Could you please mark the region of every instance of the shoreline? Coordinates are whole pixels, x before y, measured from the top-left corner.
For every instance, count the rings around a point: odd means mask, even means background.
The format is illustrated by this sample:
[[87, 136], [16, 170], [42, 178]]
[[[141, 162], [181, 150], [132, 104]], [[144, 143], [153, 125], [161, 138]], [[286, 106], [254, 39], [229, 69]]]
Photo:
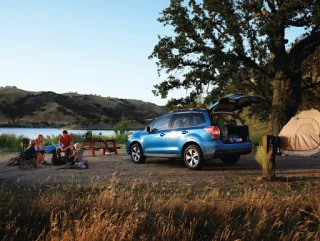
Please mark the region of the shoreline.
[[[111, 131], [115, 130], [112, 128], [116, 125], [107, 124], [103, 125], [101, 124], [97, 124], [95, 125], [81, 126], [77, 125], [65, 126], [35, 126], [29, 125], [31, 126], [7, 125], [0, 125], [0, 128], [25, 128], [44, 129], [50, 129], [50, 128], [62, 130], [66, 129], [67, 130], [102, 130]], [[138, 124], [130, 125], [129, 123], [128, 128], [128, 129], [133, 130], [141, 130], [146, 128], [147, 124]]]

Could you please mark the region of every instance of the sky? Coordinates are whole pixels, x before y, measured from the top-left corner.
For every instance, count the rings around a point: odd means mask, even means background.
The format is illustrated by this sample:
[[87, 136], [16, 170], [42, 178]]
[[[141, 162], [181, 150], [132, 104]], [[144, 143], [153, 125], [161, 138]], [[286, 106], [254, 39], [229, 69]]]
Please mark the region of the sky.
[[[0, 86], [15, 86], [20, 89], [31, 91], [52, 91], [57, 93], [76, 92], [80, 94], [93, 94], [110, 97], [141, 100], [159, 105], [165, 105], [167, 100], [153, 95], [152, 90], [154, 85], [162, 82], [166, 78], [163, 76], [159, 77], [155, 59], [148, 59], [158, 41], [158, 35], [163, 36], [168, 35], [170, 30], [157, 21], [161, 11], [169, 6], [169, 0], [89, 0], [27, 0], [13, 0], [11, 1], [1, 1], [0, 28]], [[177, 92], [169, 95], [168, 99], [179, 94], [186, 94]]]
[[[170, 92], [167, 99], [162, 99], [153, 95], [154, 85], [162, 82], [165, 78], [165, 73], [158, 77], [156, 59], [149, 60], [148, 56], [152, 53], [154, 47], [158, 42], [158, 34], [162, 37], [172, 35], [172, 29], [165, 27], [157, 21], [161, 11], [169, 6], [170, 0], [26, 0], [1, 1], [0, 28], [0, 86], [15, 86], [20, 89], [31, 91], [52, 91], [58, 93], [76, 92], [80, 94], [94, 94], [106, 97], [113, 97], [127, 99], [136, 99], [161, 105], [165, 105], [168, 99], [181, 97], [186, 95], [185, 89]], [[289, 30], [289, 34], [295, 34], [296, 30]]]

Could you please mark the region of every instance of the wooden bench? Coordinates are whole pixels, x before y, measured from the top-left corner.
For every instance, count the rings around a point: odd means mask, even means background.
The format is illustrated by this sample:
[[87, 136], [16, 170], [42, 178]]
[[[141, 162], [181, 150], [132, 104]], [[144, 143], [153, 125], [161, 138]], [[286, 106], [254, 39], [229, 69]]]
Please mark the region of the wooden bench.
[[[82, 140], [82, 149], [85, 150], [91, 150], [92, 152], [92, 156], [95, 157], [95, 151], [97, 150], [101, 150], [103, 151], [103, 155], [105, 155], [106, 151], [113, 152], [116, 156], [118, 153], [118, 151], [116, 151], [122, 147], [123, 146], [117, 146], [116, 143], [115, 139], [107, 139], [105, 140]], [[100, 146], [94, 145], [96, 144], [100, 144]], [[111, 143], [111, 145], [108, 145], [108, 143]]]

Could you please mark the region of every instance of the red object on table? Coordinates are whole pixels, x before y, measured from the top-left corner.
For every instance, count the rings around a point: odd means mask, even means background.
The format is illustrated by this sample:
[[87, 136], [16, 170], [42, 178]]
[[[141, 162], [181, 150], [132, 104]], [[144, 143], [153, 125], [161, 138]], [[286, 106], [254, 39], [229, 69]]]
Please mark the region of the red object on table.
[[[92, 152], [92, 156], [95, 157], [95, 150], [99, 150], [101, 149], [103, 150], [103, 154], [105, 154], [106, 150], [113, 152], [117, 155], [118, 154], [117, 149], [119, 149], [122, 147], [120, 146], [116, 146], [116, 140], [114, 139], [107, 139], [105, 140], [82, 140], [82, 149], [85, 150], [91, 150]], [[101, 145], [96, 145], [99, 143]], [[108, 144], [109, 142], [109, 146]]]

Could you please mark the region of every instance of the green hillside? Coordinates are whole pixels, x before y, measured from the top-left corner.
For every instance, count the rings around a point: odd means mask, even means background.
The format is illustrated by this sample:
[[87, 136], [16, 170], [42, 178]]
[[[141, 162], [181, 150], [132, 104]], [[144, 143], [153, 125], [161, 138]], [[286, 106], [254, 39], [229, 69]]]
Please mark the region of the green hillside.
[[113, 124], [118, 122], [123, 116], [139, 127], [139, 122], [144, 128], [146, 119], [153, 119], [165, 112], [165, 107], [156, 105], [152, 103], [146, 102], [139, 100], [111, 98], [91, 94], [87, 95], [69, 92], [70, 93], [59, 94], [52, 92], [40, 91], [42, 92], [34, 92], [26, 91], [13, 87], [0, 87], [0, 126], [12, 126], [35, 127], [74, 125], [98, 125], [105, 124], [106, 128], [110, 128]]

